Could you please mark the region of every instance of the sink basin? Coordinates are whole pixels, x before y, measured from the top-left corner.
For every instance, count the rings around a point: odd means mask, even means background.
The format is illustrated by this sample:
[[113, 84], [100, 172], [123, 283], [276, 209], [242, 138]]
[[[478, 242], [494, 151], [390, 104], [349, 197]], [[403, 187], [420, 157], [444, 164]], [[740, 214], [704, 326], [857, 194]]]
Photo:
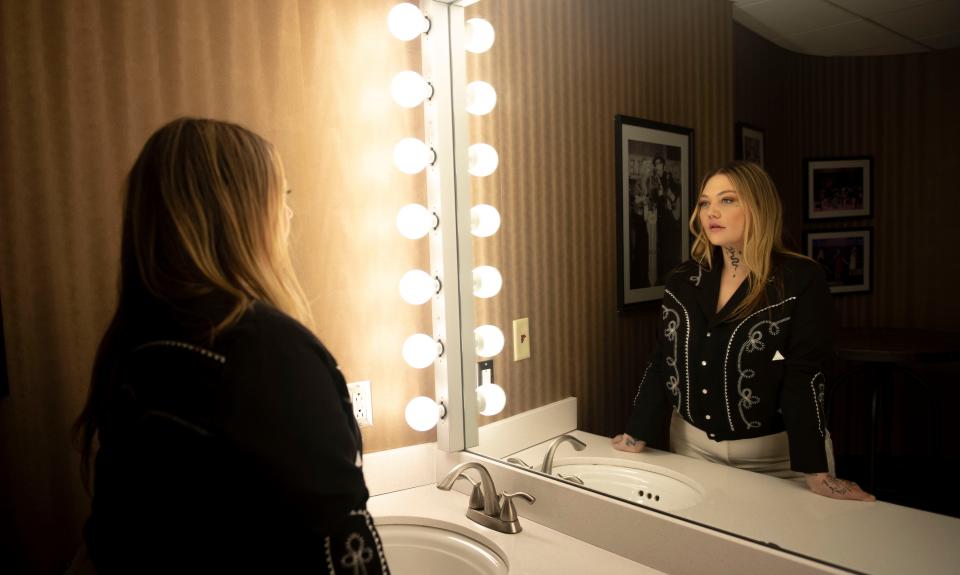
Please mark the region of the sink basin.
[[503, 554], [493, 543], [463, 527], [447, 522], [425, 518], [378, 518], [376, 524], [392, 575], [507, 575], [508, 567]]
[[662, 467], [643, 464], [629, 465], [619, 461], [615, 463], [599, 461], [589, 458], [573, 458], [565, 460], [557, 460], [552, 471], [565, 477], [576, 477], [583, 481], [585, 487], [641, 505], [666, 511], [673, 511], [693, 506], [703, 500], [703, 488], [690, 478]]

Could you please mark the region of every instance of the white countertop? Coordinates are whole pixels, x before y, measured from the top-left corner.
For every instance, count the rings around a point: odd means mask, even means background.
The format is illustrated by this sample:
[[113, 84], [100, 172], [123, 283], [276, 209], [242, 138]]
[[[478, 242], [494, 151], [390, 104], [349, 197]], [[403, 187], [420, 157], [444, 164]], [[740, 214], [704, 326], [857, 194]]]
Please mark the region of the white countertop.
[[[703, 500], [695, 506], [673, 512], [675, 516], [765, 543], [773, 543], [784, 549], [836, 565], [872, 574], [937, 573], [957, 573], [960, 565], [960, 519], [882, 502], [860, 502], [833, 500], [811, 493], [801, 481], [788, 481], [656, 450], [632, 454], [613, 450], [609, 438], [575, 430], [572, 434], [587, 444], [585, 451], [575, 452], [569, 444], [560, 445], [555, 455], [554, 467], [576, 463], [577, 459], [588, 458], [639, 463], [658, 466], [691, 477], [703, 489]], [[532, 465], [538, 466], [549, 446], [549, 441], [513, 454]]]
[[523, 531], [517, 534], [503, 534], [481, 526], [466, 518], [468, 497], [456, 491], [440, 491], [434, 484], [371, 497], [367, 506], [377, 525], [417, 522], [418, 518], [455, 524], [462, 534], [469, 535], [497, 550], [507, 562], [511, 575], [555, 575], [559, 573], [614, 573], [620, 575], [654, 575], [663, 573], [536, 523], [524, 517], [523, 502], [516, 503]]

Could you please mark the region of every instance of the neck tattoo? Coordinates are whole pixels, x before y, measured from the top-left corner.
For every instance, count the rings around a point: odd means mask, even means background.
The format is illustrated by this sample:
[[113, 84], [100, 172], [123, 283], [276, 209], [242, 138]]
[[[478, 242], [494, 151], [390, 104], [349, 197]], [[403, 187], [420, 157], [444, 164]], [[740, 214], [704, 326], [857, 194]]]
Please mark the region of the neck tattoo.
[[736, 274], [740, 263], [740, 259], [734, 247], [727, 247], [726, 249], [729, 257], [731, 265], [733, 270], [732, 277], [736, 278]]

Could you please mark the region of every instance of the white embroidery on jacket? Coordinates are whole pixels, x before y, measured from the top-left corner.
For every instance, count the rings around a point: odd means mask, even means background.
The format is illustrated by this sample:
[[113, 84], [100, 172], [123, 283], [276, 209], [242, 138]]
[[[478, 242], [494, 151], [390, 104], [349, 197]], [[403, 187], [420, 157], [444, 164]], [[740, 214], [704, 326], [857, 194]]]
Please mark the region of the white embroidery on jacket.
[[819, 377], [823, 378], [824, 376], [822, 372], [817, 372], [810, 381], [810, 388], [813, 393], [814, 403], [814, 407], [817, 414], [818, 430], [822, 438], [824, 437], [824, 428], [823, 421], [821, 418], [821, 411], [823, 407], [825, 383], [821, 382], [819, 385], [819, 395], [814, 385], [814, 381]]
[[740, 322], [734, 329], [727, 343], [727, 348], [725, 353], [723, 369], [723, 381], [724, 397], [729, 426], [731, 431], [735, 431], [731, 413], [727, 381], [727, 368], [731, 346], [735, 338], [737, 331], [751, 318], [756, 315], [768, 310], [785, 304], [796, 299], [795, 295], [791, 297], [772, 305], [761, 309], [755, 312]]
[[737, 359], [738, 381], [737, 388], [740, 399], [738, 403], [738, 408], [741, 418], [749, 429], [761, 427], [761, 422], [748, 420], [745, 411], [760, 403], [760, 397], [753, 395], [752, 389], [743, 387], [743, 382], [756, 376], [755, 371], [751, 369], [742, 370], [742, 361], [744, 353], [750, 353], [763, 350], [765, 346], [762, 340], [763, 336], [760, 326], [768, 325], [768, 332], [772, 337], [780, 334], [780, 324], [790, 320], [790, 316], [775, 322], [764, 320], [753, 325], [748, 331], [747, 337], [742, 345]]
[[[680, 307], [683, 310], [685, 323], [685, 344], [684, 351], [687, 400], [686, 404], [687, 408], [688, 421], [693, 421], [690, 406], [690, 384], [689, 361], [689, 347], [690, 325], [689, 315], [686, 308], [670, 290], [665, 289], [665, 294], [669, 295]], [[676, 341], [673, 349], [675, 349], [674, 358], [674, 364], [676, 363]], [[674, 369], [678, 379], [679, 376], [675, 364]], [[664, 315], [666, 319], [666, 307], [663, 306], [665, 310]], [[677, 315], [677, 320], [679, 323], [679, 315]], [[675, 329], [673, 334], [676, 335]], [[675, 314], [675, 311], [670, 310]]]
[[385, 575], [389, 575], [389, 570], [386, 563], [386, 560], [381, 541], [377, 532], [374, 526], [372, 518], [366, 509], [354, 510], [349, 513], [352, 515], [362, 515], [368, 528], [374, 540], [380, 563], [382, 573]]
[[330, 537], [326, 536], [324, 539], [324, 544], [325, 556], [329, 575], [336, 575], [335, 569], [333, 564], [331, 551], [330, 546]]
[[695, 276], [689, 276], [688, 280], [689, 279], [695, 286], [699, 287], [702, 278], [702, 274], [703, 268], [698, 265], [698, 274]]
[[648, 362], [643, 375], [640, 383], [638, 386], [636, 394], [633, 401], [633, 405], [637, 407], [637, 402], [639, 397], [641, 388], [645, 380], [650, 366], [653, 361]]

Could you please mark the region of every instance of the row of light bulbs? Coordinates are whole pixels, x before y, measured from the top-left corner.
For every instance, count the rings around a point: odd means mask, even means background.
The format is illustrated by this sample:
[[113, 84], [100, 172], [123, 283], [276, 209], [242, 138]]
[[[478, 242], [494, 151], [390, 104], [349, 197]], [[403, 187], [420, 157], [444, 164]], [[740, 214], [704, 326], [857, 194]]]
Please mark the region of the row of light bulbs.
[[[433, 97], [434, 87], [420, 73], [408, 70], [396, 74], [391, 82], [390, 91], [395, 102], [403, 108], [416, 108]], [[412, 40], [430, 31], [431, 23], [418, 7], [408, 2], [393, 6], [388, 16], [388, 29], [398, 39], [404, 41]], [[398, 170], [411, 175], [419, 173], [436, 162], [438, 152], [417, 138], [404, 138], [394, 146], [393, 158]], [[420, 204], [409, 204], [402, 207], [397, 216], [397, 229], [407, 239], [420, 239], [440, 226], [439, 216]], [[404, 274], [400, 281], [399, 288], [402, 299], [413, 305], [421, 305], [431, 300], [442, 288], [441, 279], [416, 268]], [[412, 367], [420, 369], [430, 367], [444, 351], [443, 343], [426, 334], [419, 333], [406, 338], [402, 350], [403, 359]], [[433, 428], [445, 411], [432, 398], [420, 396], [410, 401], [405, 409], [405, 420], [413, 428], [422, 432]], [[492, 25], [481, 17], [465, 21], [464, 46], [468, 52], [480, 54], [490, 50], [496, 36]], [[466, 86], [466, 112], [480, 116], [490, 113], [497, 103], [496, 90], [487, 82], [473, 81]], [[475, 177], [489, 176], [498, 168], [499, 158], [495, 149], [486, 143], [475, 143], [468, 148], [468, 172]], [[500, 215], [492, 205], [480, 204], [471, 208], [471, 234], [477, 237], [490, 237], [500, 228]], [[474, 331], [476, 356], [487, 358], [500, 354], [504, 346], [503, 332], [494, 325], [480, 325]], [[478, 266], [473, 271], [473, 294], [480, 298], [490, 298], [499, 293], [503, 282], [501, 274], [493, 266]], [[484, 384], [477, 388], [478, 411], [485, 415], [494, 415], [504, 409], [506, 398], [502, 388], [494, 384]]]

